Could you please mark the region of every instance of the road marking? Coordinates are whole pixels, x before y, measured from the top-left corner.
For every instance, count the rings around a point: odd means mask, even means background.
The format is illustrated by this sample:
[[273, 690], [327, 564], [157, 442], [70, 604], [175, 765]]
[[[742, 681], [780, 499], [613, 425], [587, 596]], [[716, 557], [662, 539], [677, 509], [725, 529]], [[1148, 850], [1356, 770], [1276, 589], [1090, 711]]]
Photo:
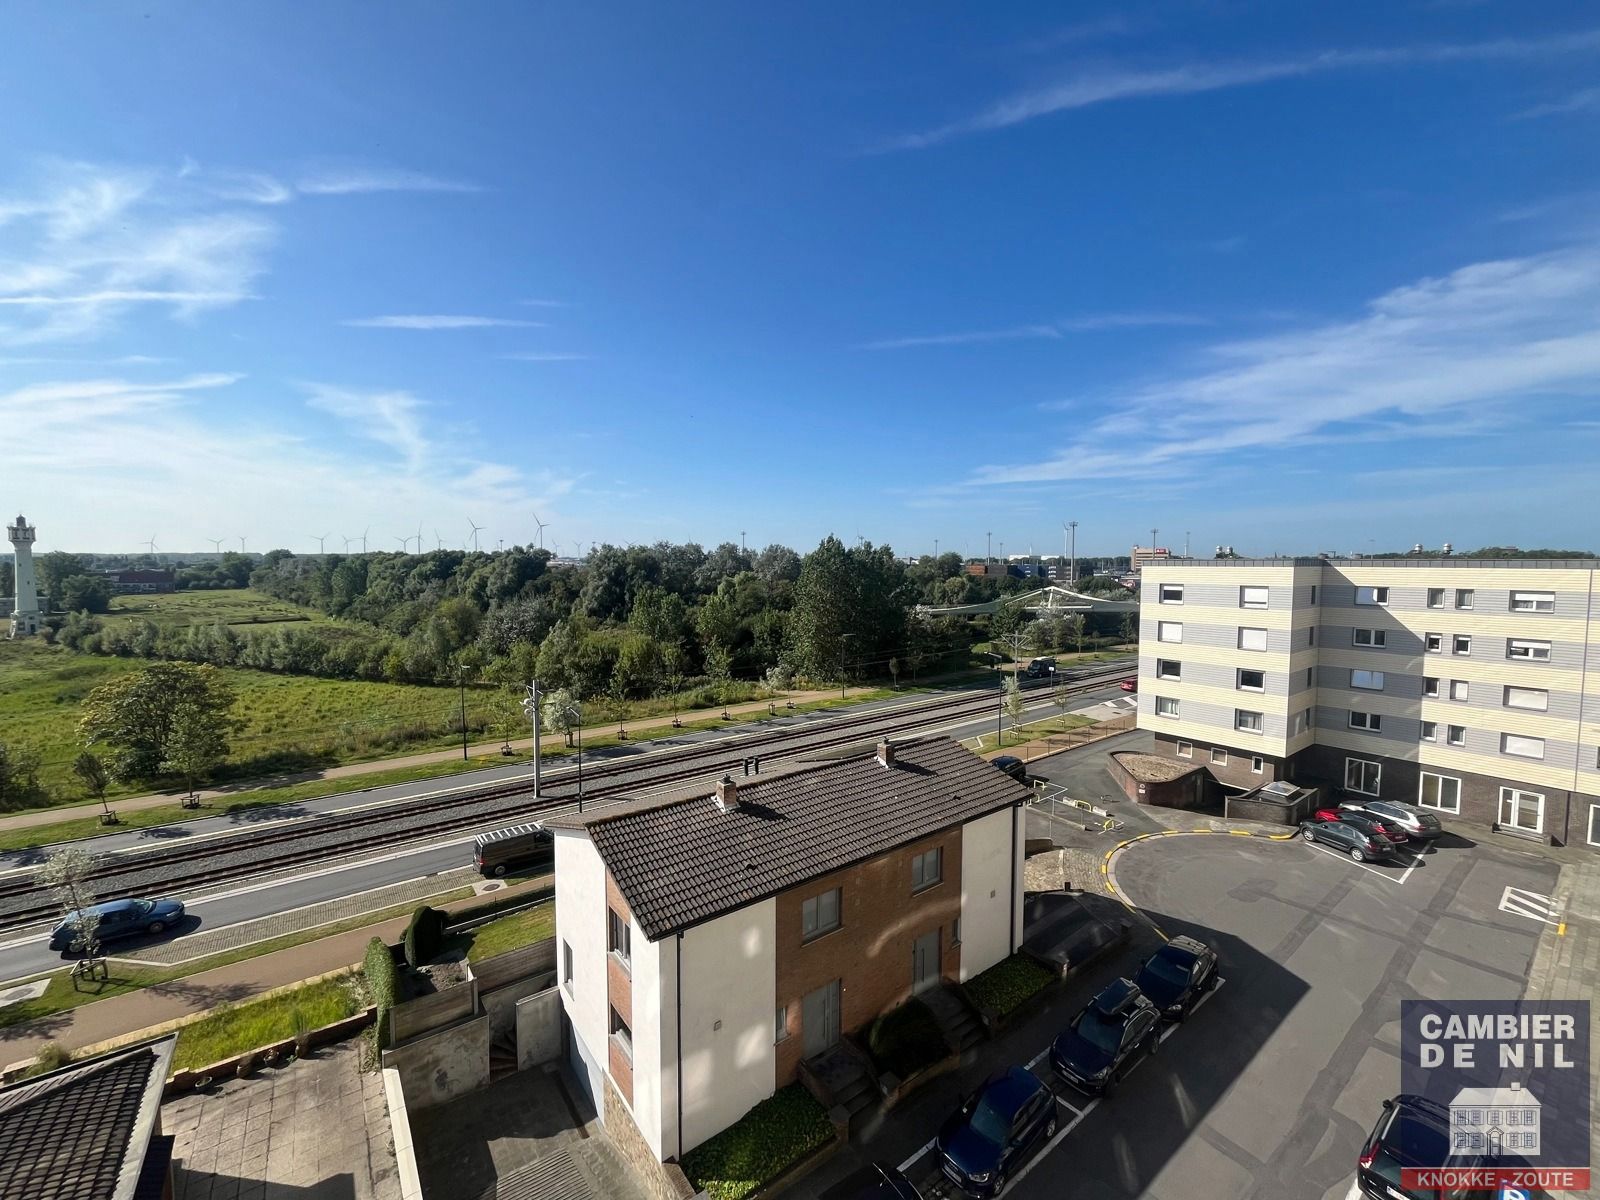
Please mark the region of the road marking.
[[1404, 876], [1398, 879], [1364, 862], [1357, 862], [1349, 857], [1349, 855], [1336, 852], [1316, 843], [1307, 843], [1310, 848], [1324, 854], [1339, 860], [1350, 866], [1354, 866], [1373, 874], [1396, 886], [1402, 885], [1404, 881]]
[[1504, 890], [1498, 906], [1501, 911], [1550, 924], [1555, 924], [1564, 930], [1564, 923], [1560, 918], [1561, 904], [1552, 897], [1524, 889], [1508, 886]]

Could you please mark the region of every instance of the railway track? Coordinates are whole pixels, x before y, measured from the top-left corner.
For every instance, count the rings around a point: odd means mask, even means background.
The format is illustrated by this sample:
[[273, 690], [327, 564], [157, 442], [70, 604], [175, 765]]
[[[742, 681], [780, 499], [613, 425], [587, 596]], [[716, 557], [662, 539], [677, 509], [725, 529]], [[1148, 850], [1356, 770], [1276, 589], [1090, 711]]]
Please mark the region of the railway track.
[[[456, 790], [416, 801], [398, 800], [352, 812], [307, 817], [193, 843], [105, 855], [90, 872], [91, 885], [102, 900], [160, 891], [186, 891], [346, 857], [371, 849], [390, 849], [446, 834], [529, 817], [578, 798], [576, 769], [546, 772], [541, 795], [534, 796], [532, 780]], [[735, 767], [752, 755], [789, 758], [847, 745], [881, 733], [907, 731], [995, 710], [994, 692], [947, 697], [923, 704], [842, 717], [814, 730], [790, 728], [741, 736], [732, 746], [719, 742], [652, 756], [643, 762], [611, 761], [583, 768], [584, 798], [645, 786], [659, 787]], [[60, 909], [29, 873], [0, 878], [0, 930], [31, 924], [55, 915]], [[1071, 693], [1087, 692], [1127, 675], [1126, 665], [1067, 679]], [[1042, 681], [1024, 689], [1033, 694], [1051, 686]]]

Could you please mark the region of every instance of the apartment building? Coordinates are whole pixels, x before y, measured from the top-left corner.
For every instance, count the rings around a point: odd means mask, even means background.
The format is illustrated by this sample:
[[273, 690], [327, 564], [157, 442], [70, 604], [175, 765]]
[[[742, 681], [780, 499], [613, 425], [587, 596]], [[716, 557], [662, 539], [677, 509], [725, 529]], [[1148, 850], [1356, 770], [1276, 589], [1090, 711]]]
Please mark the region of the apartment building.
[[1138, 725], [1155, 733], [1159, 753], [1204, 765], [1220, 786], [1243, 789], [1276, 779], [1419, 804], [1449, 817], [1540, 840], [1600, 848], [1600, 621], [1595, 603], [1600, 567], [1590, 560], [1311, 559], [1201, 560], [1148, 565], [1142, 574]]
[[797, 1077], [801, 1061], [819, 1055], [913, 994], [946, 980], [963, 981], [1008, 956], [1021, 941], [1025, 807], [1031, 791], [947, 738], [926, 738], [777, 776], [721, 780], [712, 795], [625, 803], [547, 822], [555, 834], [557, 951], [568, 1060], [613, 1135], [663, 1161], [681, 1157]]

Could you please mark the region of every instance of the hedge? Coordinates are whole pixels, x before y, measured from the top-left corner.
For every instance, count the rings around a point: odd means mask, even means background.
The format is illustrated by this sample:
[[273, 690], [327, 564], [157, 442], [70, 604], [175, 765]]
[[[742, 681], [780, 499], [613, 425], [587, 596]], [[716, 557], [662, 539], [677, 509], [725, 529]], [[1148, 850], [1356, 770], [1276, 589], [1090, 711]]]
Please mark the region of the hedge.
[[1046, 968], [1019, 952], [1003, 960], [965, 983], [968, 995], [979, 1007], [1004, 1017], [1052, 982], [1055, 977]]
[[441, 953], [445, 946], [447, 916], [439, 910], [423, 904], [415, 910], [404, 936], [404, 954], [407, 962], [413, 969], [431, 961]]
[[376, 1009], [376, 1020], [377, 1040], [380, 1047], [388, 1044], [388, 1023], [391, 1011], [396, 1001], [398, 981], [396, 968], [390, 948], [379, 937], [373, 937], [368, 944], [363, 961], [363, 971], [371, 991]]
[[821, 1105], [800, 1083], [790, 1085], [756, 1106], [733, 1125], [685, 1155], [681, 1166], [691, 1183], [714, 1200], [741, 1200], [835, 1138], [834, 1129]]
[[899, 1007], [877, 1018], [868, 1031], [867, 1046], [880, 1072], [891, 1071], [904, 1080], [920, 1070], [949, 1056], [951, 1049], [931, 1011], [920, 1000], [912, 999]]

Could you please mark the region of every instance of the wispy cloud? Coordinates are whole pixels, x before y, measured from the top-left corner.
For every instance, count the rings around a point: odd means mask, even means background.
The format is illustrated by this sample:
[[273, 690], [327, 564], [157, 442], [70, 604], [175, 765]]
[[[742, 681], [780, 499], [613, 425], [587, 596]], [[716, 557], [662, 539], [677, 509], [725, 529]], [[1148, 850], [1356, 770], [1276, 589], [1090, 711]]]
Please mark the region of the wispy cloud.
[[1021, 48], [1031, 53], [1047, 53], [1088, 42], [1143, 33], [1154, 27], [1154, 22], [1146, 17], [1135, 17], [1125, 14], [1113, 14], [1061, 27], [1024, 43]]
[[384, 192], [418, 192], [475, 193], [483, 190], [481, 186], [470, 182], [442, 178], [416, 171], [386, 167], [353, 165], [349, 166], [327, 166], [306, 171], [295, 183], [296, 190], [305, 195], [342, 195]]
[[1003, 129], [1049, 115], [1115, 101], [1196, 94], [1346, 70], [1410, 65], [1531, 60], [1567, 54], [1591, 53], [1600, 48], [1600, 29], [1545, 38], [1496, 40], [1473, 43], [1343, 49], [1258, 61], [1191, 63], [1159, 68], [1108, 68], [1079, 73], [1050, 86], [1018, 93], [974, 114], [928, 130], [891, 139], [878, 148], [882, 151], [923, 149], [962, 136]]
[[434, 331], [494, 327], [541, 327], [542, 323], [522, 320], [476, 315], [434, 314], [430, 315], [388, 315], [345, 320], [342, 324], [354, 327]]
[[1576, 91], [1564, 99], [1533, 106], [1512, 115], [1511, 119], [1516, 120], [1534, 119], [1551, 116], [1596, 112], [1600, 112], [1600, 87], [1591, 87]]
[[1204, 318], [1180, 313], [1145, 313], [1130, 312], [1081, 315], [1050, 322], [990, 330], [966, 331], [885, 339], [863, 343], [858, 349], [876, 351], [899, 350], [924, 347], [952, 346], [1026, 340], [1060, 340], [1069, 334], [1155, 326], [1201, 326], [1211, 323]]
[[514, 361], [546, 363], [555, 362], [586, 361], [591, 357], [585, 354], [573, 353], [519, 352], [503, 354], [498, 357], [504, 359]]
[[568, 302], [559, 300], [549, 299], [524, 299], [517, 302], [525, 306], [549, 308], [564, 308], [569, 307]]
[[307, 405], [339, 418], [358, 437], [376, 442], [393, 450], [403, 458], [411, 470], [420, 467], [429, 449], [429, 440], [423, 430], [421, 418], [422, 402], [407, 391], [362, 391], [318, 383], [304, 384], [308, 394]]
[[1220, 456], [1331, 443], [1479, 435], [1513, 425], [1535, 402], [1600, 393], [1600, 243], [1587, 242], [1538, 256], [1477, 263], [1389, 291], [1352, 320], [1210, 347], [1196, 370], [1159, 379], [1123, 394], [1093, 398], [1109, 414], [1050, 456], [1019, 464], [986, 466], [973, 475], [971, 484], [1030, 483], [1204, 469]]

